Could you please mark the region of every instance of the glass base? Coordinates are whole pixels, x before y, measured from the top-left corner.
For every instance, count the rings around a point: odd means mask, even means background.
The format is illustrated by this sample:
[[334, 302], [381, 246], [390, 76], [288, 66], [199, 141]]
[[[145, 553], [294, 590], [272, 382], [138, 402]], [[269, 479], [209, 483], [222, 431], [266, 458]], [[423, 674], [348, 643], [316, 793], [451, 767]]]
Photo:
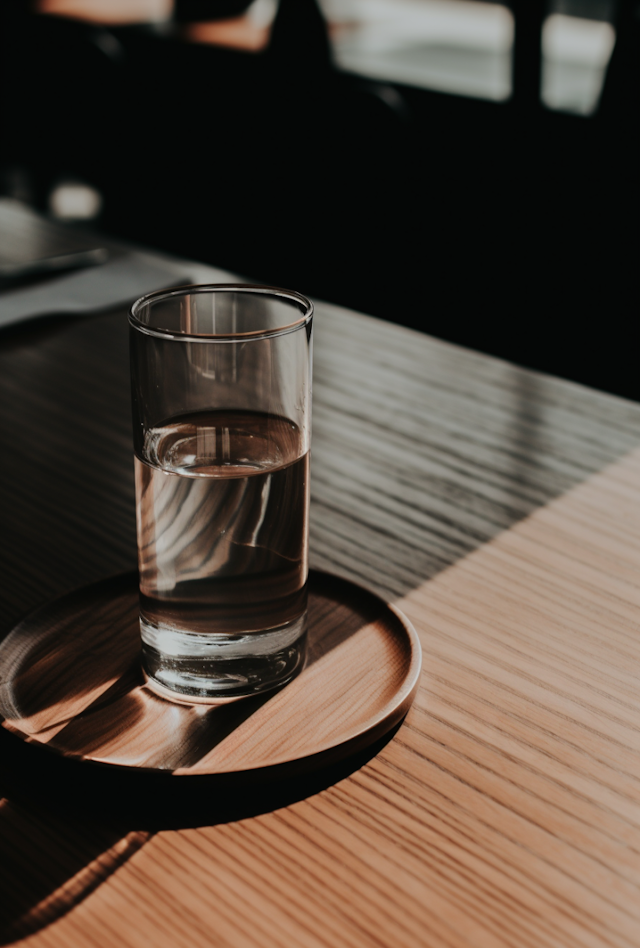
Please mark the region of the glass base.
[[256, 633], [232, 635], [193, 633], [165, 626], [151, 626], [141, 615], [140, 622], [142, 641], [142, 666], [147, 685], [162, 697], [182, 703], [221, 704], [280, 687], [292, 680], [304, 667], [307, 640], [305, 615], [278, 628]]

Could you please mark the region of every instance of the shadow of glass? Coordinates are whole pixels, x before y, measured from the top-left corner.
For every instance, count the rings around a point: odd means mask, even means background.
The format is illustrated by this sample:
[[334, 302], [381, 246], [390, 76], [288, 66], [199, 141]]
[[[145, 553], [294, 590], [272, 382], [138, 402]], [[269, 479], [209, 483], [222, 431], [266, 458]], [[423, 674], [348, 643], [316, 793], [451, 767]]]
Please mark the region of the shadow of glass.
[[[40, 610], [17, 627], [0, 646], [0, 708], [5, 728], [71, 758], [105, 760], [123, 766], [169, 771], [193, 766], [278, 694], [277, 690], [216, 707], [178, 705], [162, 700], [145, 687], [140, 673], [137, 583], [136, 574], [127, 574], [68, 595]], [[379, 618], [384, 608], [379, 599], [333, 577], [312, 572], [308, 614], [308, 653], [305, 671], [367, 625]]]
[[[45, 753], [6, 734], [0, 733], [0, 750], [12, 771], [16, 766], [21, 779], [2, 782], [10, 798], [0, 801], [0, 882], [4, 896], [0, 916], [0, 946], [16, 942], [51, 924], [87, 897], [160, 830], [190, 828], [239, 821], [289, 806], [331, 787], [365, 765], [379, 753], [401, 727], [402, 721], [372, 744], [342, 760], [305, 775], [289, 776], [279, 773], [261, 783], [239, 786], [231, 782], [226, 786], [206, 775], [186, 779], [172, 779], [166, 771], [152, 786], [127, 770], [120, 782], [113, 779], [113, 768], [88, 768], [80, 762]], [[75, 785], [77, 793], [66, 793], [64, 788]], [[49, 758], [47, 767], [42, 766], [43, 756]]]
[[[63, 725], [101, 698], [131, 672], [137, 661], [140, 648], [137, 633], [137, 600], [129, 575], [91, 586], [60, 598], [40, 609], [18, 625], [0, 644], [0, 713], [5, 720], [19, 722], [20, 731], [33, 734]], [[102, 587], [100, 597], [96, 598], [97, 587]]]
[[[5, 719], [0, 730], [0, 751], [5, 767], [0, 789], [7, 797], [0, 806], [0, 844], [6, 852], [0, 873], [7, 899], [0, 921], [0, 944], [9, 944], [51, 923], [88, 895], [160, 829], [185, 828], [241, 820], [284, 807], [323, 790], [357, 770], [378, 753], [397, 730], [399, 723], [375, 740], [355, 743], [338, 759], [331, 752], [314, 754], [305, 770], [285, 764], [262, 770], [175, 777], [172, 771], [194, 765], [279, 694], [275, 691], [214, 708], [173, 705], [143, 688], [138, 662], [137, 577], [130, 573], [63, 598], [28, 618], [0, 645], [0, 711]], [[306, 668], [310, 668], [379, 617], [385, 607], [378, 598], [333, 577], [314, 573], [309, 608], [309, 642]], [[150, 720], [156, 723], [146, 738], [151, 743], [142, 753], [143, 767], [132, 766], [131, 733], [140, 735]], [[120, 767], [81, 758], [101, 755], [121, 761]]]
[[77, 816], [64, 816], [33, 804], [22, 804], [4, 799], [0, 803], [0, 845], [3, 855], [0, 865], [0, 883], [4, 897], [0, 901], [0, 944], [8, 944], [26, 937], [58, 918], [83, 899], [144, 844], [151, 834], [147, 831], [128, 831], [127, 826]]

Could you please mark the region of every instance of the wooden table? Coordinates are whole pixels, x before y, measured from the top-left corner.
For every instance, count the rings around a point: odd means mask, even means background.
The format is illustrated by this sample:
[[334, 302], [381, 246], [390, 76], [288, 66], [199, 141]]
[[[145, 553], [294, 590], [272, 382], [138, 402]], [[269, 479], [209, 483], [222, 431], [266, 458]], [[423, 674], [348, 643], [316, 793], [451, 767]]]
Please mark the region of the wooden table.
[[[39, 946], [136, 946], [260, 948], [478, 948], [560, 946], [637, 946], [640, 942], [640, 406], [519, 368], [335, 306], [317, 305], [310, 549], [312, 565], [349, 577], [400, 605], [422, 636], [424, 667], [419, 696], [401, 728], [377, 756], [338, 783], [282, 809], [229, 823], [217, 822], [214, 804], [208, 825], [159, 831], [102, 818], [99, 812], [70, 815], [14, 797], [0, 803], [2, 942]], [[0, 335], [2, 452], [2, 633], [30, 609], [67, 590], [136, 565], [126, 318], [122, 310], [97, 316], [28, 324]]]

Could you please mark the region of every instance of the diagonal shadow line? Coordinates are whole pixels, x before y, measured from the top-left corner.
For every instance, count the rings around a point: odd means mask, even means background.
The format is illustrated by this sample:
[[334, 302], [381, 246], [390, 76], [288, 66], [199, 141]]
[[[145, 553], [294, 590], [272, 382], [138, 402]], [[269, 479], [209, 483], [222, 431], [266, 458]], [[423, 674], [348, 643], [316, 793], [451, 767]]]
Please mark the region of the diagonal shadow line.
[[125, 825], [101, 824], [94, 818], [61, 815], [31, 803], [27, 805], [4, 799], [0, 803], [0, 846], [4, 854], [0, 864], [0, 884], [3, 894], [0, 904], [0, 944], [8, 944], [26, 937], [65, 914], [94, 890], [146, 843], [153, 833], [147, 830], [128, 831]]
[[[316, 773], [276, 782], [257, 791], [255, 786], [244, 792], [233, 791], [213, 799], [208, 781], [194, 778], [196, 790], [180, 801], [166, 800], [162, 794], [147, 805], [143, 820], [139, 811], [130, 813], [124, 808], [117, 821], [106, 826], [102, 818], [89, 817], [77, 809], [53, 808], [31, 801], [0, 801], [0, 848], [11, 853], [12, 858], [0, 860], [0, 882], [5, 900], [0, 911], [0, 946], [14, 944], [57, 921], [97, 889], [160, 831], [236, 822], [292, 805], [330, 787], [359, 769], [376, 756], [402, 726], [401, 722], [365, 749]], [[103, 798], [98, 792], [89, 805], [91, 810], [101, 812]]]
[[[342, 614], [323, 635], [320, 641], [316, 641], [313, 636], [314, 629], [323, 627], [329, 617], [340, 610], [340, 591], [347, 593], [353, 598], [353, 586], [336, 578], [311, 571], [315, 591], [323, 591], [326, 596], [315, 601], [311, 597], [309, 612], [309, 641], [305, 668], [307, 669], [345, 641], [365, 625], [374, 620], [382, 611], [380, 603], [376, 598], [363, 591], [358, 614], [342, 609]], [[276, 697], [282, 688], [251, 697], [238, 702], [212, 709], [194, 724], [190, 737], [194, 739], [194, 745], [172, 760], [172, 769], [193, 766], [229, 736], [259, 710]], [[325, 598], [331, 590], [336, 600]]]
[[[528, 487], [530, 479], [532, 485], [537, 487], [537, 481], [535, 477], [536, 468], [540, 463], [539, 457], [534, 457], [530, 462], [528, 458], [522, 459], [514, 455], [514, 469], [511, 473], [513, 483], [517, 484], [522, 484]], [[439, 561], [433, 566], [431, 559], [427, 559], [426, 553], [424, 556], [424, 562], [411, 563], [412, 568], [411, 577], [416, 573], [433, 575], [440, 568]], [[369, 567], [365, 564], [360, 580], [375, 585], [381, 582], [375, 566]], [[214, 814], [210, 805], [208, 814], [204, 814], [209, 820], [214, 819], [214, 821], [222, 820], [225, 812], [234, 813], [233, 807], [227, 811], [223, 811], [221, 807], [217, 806]], [[84, 825], [78, 828], [77, 818], [77, 814], [74, 814], [74, 820], [68, 822], [68, 826], [71, 827], [70, 832], [75, 833], [80, 833], [84, 831]], [[39, 766], [34, 769], [34, 773], [41, 784], [44, 783], [43, 776], [43, 768]], [[189, 822], [200, 818], [193, 815], [193, 810], [189, 815], [181, 814], [177, 816], [183, 820]], [[239, 800], [237, 804], [235, 812], [242, 812], [242, 806], [246, 806], [246, 801]], [[282, 799], [291, 799], [291, 789], [293, 782], [289, 782], [289, 796], [284, 793]], [[395, 595], [400, 595], [404, 592], [409, 592], [411, 589], [394, 589]], [[542, 457], [549, 454], [549, 450], [543, 446], [539, 453]], [[91, 805], [95, 805], [100, 803], [100, 795], [93, 799]], [[353, 521], [348, 519], [347, 526], [348, 529], [353, 529]], [[73, 775], [73, 771], [63, 771], [68, 777]], [[156, 825], [167, 825], [160, 818]], [[474, 547], [474, 543], [469, 540], [469, 551]], [[251, 810], [248, 806], [246, 810], [247, 815], [253, 815]], [[530, 437], [529, 438], [533, 448], [538, 448]], [[46, 797], [47, 786], [41, 787]], [[488, 530], [488, 534], [485, 540], [490, 539], [490, 530]], [[394, 580], [399, 586], [400, 580]], [[46, 826], [41, 832], [46, 832]], [[87, 865], [91, 864], [90, 857]], [[327, 332], [331, 326], [329, 322]], [[348, 397], [341, 400], [348, 401]], [[528, 398], [524, 400], [528, 405]], [[274, 808], [270, 804], [267, 808]], [[328, 772], [325, 776], [329, 779]], [[0, 878], [2, 878], [1, 869], [0, 871]], [[185, 822], [181, 825], [187, 825], [187, 822]], [[70, 878], [74, 878], [72, 872]], [[54, 887], [53, 892], [58, 891]], [[62, 761], [63, 767], [66, 762]], [[391, 736], [392, 735], [387, 735], [387, 739]], [[42, 757], [42, 750], [39, 755]], [[411, 556], [416, 556], [413, 552]], [[134, 824], [138, 826], [144, 824]], [[0, 866], [2, 866], [2, 861], [0, 861]], [[536, 450], [531, 452], [535, 454]], [[11, 818], [14, 819], [14, 813]], [[126, 825], [132, 825], [131, 823]]]
[[[57, 733], [50, 744], [70, 756], [88, 757], [112, 739], [135, 725], [156, 701], [166, 708], [166, 703], [143, 686], [138, 666], [135, 662], [104, 692], [97, 696], [89, 706], [66, 723]], [[353, 584], [312, 570], [310, 578], [307, 669], [366, 625], [379, 617], [385, 608], [378, 598], [359, 588], [355, 594]], [[280, 689], [200, 711], [181, 707], [179, 714], [179, 730], [174, 733], [172, 744], [159, 749], [157, 756], [145, 760], [145, 768], [169, 771], [194, 765], [222, 742], [253, 715], [279, 694]], [[127, 583], [123, 580], [119, 588], [137, 594], [137, 579], [135, 574], [129, 574]]]
[[68, 726], [95, 712], [108, 708], [118, 701], [126, 697], [134, 688], [143, 685], [143, 678], [139, 662], [139, 660], [129, 666], [115, 682], [103, 692], [85, 709], [78, 714], [57, 720], [53, 723], [38, 729], [38, 735], [44, 735], [53, 730], [59, 735], [64, 734]]
[[[7, 765], [6, 775], [10, 800], [0, 805], [0, 845], [7, 852], [0, 869], [0, 883], [8, 899], [4, 914], [0, 912], [0, 944], [9, 944], [50, 924], [84, 899], [135, 853], [158, 829], [213, 824], [243, 819], [286, 806], [322, 790], [356, 770], [378, 753], [400, 724], [369, 746], [306, 775], [283, 775], [245, 787], [213, 785], [209, 777], [172, 778], [170, 770], [158, 775], [150, 795], [150, 784], [125, 767], [107, 767], [62, 757], [45, 746], [27, 743], [0, 728], [0, 755]], [[363, 591], [355, 610], [340, 606], [341, 598], [354, 595], [352, 584], [336, 578], [314, 573], [314, 583], [321, 594], [315, 599], [311, 621], [325, 630], [321, 638], [310, 642], [308, 665], [313, 664], [378, 615], [384, 607], [378, 598]], [[172, 766], [187, 766], [201, 758], [279, 693], [270, 692], [212, 709], [194, 719]], [[106, 711], [135, 692], [140, 681], [138, 665], [129, 665], [127, 671], [78, 716], [82, 719]], [[94, 813], [107, 814], [111, 823], [97, 822]], [[216, 713], [214, 729], [209, 718]]]
[[[194, 789], [182, 797], [163, 792], [186, 781], [168, 779], [158, 786], [159, 792], [154, 807], [146, 806], [145, 822], [140, 822], [140, 812], [135, 816], [128, 815], [122, 826], [143, 825], [149, 827], [142, 836], [139, 831], [121, 836], [124, 847], [120, 860], [106, 873], [92, 875], [94, 861], [89, 857], [85, 867], [74, 874], [70, 871], [67, 880], [47, 893], [30, 908], [23, 903], [9, 916], [7, 925], [0, 924], [0, 944], [7, 944], [42, 927], [61, 915], [99, 885], [157, 830], [224, 822], [245, 818], [290, 804], [321, 790], [351, 773], [376, 754], [395, 733], [390, 732], [363, 753], [355, 755], [338, 766], [326, 768], [322, 773], [273, 784], [257, 791], [255, 786], [243, 792], [233, 788], [229, 794], [219, 793], [212, 801], [211, 784], [197, 777], [187, 781]], [[273, 696], [269, 695], [250, 699], [245, 709], [240, 705], [227, 707], [222, 710], [242, 711], [244, 721]], [[348, 636], [339, 628], [332, 640], [331, 635], [322, 654], [335, 647]], [[240, 723], [239, 716], [228, 721], [231, 730]], [[92, 796], [91, 808], [101, 803], [100, 795]], [[105, 705], [105, 694], [95, 701]], [[311, 661], [317, 660], [319, 653], [312, 653]], [[5, 873], [0, 870], [0, 882], [4, 882]], [[332, 612], [330, 604], [326, 609], [326, 616]], [[32, 892], [34, 899], [43, 893]], [[63, 765], [71, 762], [60, 761]]]

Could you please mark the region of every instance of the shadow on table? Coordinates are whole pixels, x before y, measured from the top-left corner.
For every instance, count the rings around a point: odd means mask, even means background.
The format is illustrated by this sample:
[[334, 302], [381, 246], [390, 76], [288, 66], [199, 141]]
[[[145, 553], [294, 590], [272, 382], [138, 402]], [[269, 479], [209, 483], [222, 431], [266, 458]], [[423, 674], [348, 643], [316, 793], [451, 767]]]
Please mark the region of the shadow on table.
[[[235, 768], [223, 773], [187, 773], [241, 727], [259, 722], [278, 691], [213, 708], [176, 705], [159, 699], [144, 688], [139, 668], [137, 575], [126, 574], [67, 595], [35, 612], [0, 644], [0, 710], [5, 720], [0, 732], [0, 758], [4, 763], [0, 791], [6, 798], [0, 804], [0, 883], [4, 898], [0, 914], [0, 944], [9, 944], [51, 923], [91, 893], [158, 831], [208, 825], [245, 819], [290, 805], [327, 788], [354, 772], [378, 753], [400, 727], [397, 717], [365, 738], [350, 739], [337, 749], [320, 741], [313, 756], [270, 766], [254, 771]], [[387, 609], [378, 598], [359, 590], [354, 602], [354, 586], [332, 577], [311, 573], [308, 670], [346, 644]], [[304, 722], [290, 718], [288, 729], [304, 734]], [[257, 744], [264, 758], [269, 739], [269, 727]], [[359, 717], [346, 713], [346, 734]], [[393, 679], [393, 661], [384, 677]], [[101, 764], [100, 759], [116, 760], [116, 765]], [[321, 689], [325, 704], [330, 687]]]
[[[160, 786], [170, 788], [211, 774], [221, 790], [241, 790], [246, 783], [262, 788], [265, 783], [317, 771], [364, 747], [394, 725], [408, 708], [394, 703], [395, 694], [403, 688], [408, 671], [409, 641], [400, 621], [379, 598], [337, 578], [311, 571], [309, 584], [307, 661], [303, 674], [288, 687], [217, 706], [178, 704], [164, 700], [145, 687], [140, 667], [137, 574], [131, 573], [88, 586], [45, 605], [17, 626], [0, 644], [0, 714], [4, 720], [3, 730], [17, 737], [5, 751], [17, 758], [15, 773], [30, 775], [25, 788], [28, 793], [47, 774], [48, 794], [59, 792], [62, 803], [73, 795], [73, 806], [83, 805], [85, 793], [111, 786], [110, 810], [125, 799], [133, 800], [138, 787], [142, 815], [147, 813], [147, 798], [155, 798]], [[358, 698], [364, 680], [369, 701], [364, 711]], [[181, 791], [166, 789], [179, 801]]]
[[150, 831], [130, 831], [125, 824], [102, 824], [95, 818], [60, 813], [35, 803], [3, 799], [0, 803], [0, 845], [3, 855], [0, 865], [0, 883], [3, 895], [0, 905], [0, 944], [10, 944], [46, 926], [65, 913], [94, 890], [151, 837]]
[[[97, 779], [92, 787], [87, 787], [85, 807], [65, 804], [60, 784], [39, 780], [36, 772], [30, 775], [39, 782], [36, 792], [13, 791], [11, 798], [0, 801], [0, 847], [4, 854], [0, 867], [0, 885], [4, 894], [0, 909], [0, 945], [10, 944], [43, 928], [62, 916], [90, 894], [143, 846], [159, 830], [217, 824], [245, 819], [290, 805], [328, 788], [357, 770], [378, 754], [401, 726], [401, 722], [373, 745], [313, 775], [275, 781], [269, 785], [222, 790], [205, 776], [190, 778], [184, 787], [181, 781], [159, 781], [154, 796], [141, 797], [147, 788], [131, 782], [131, 795], [114, 802], [110, 785]], [[8, 735], [0, 734], [0, 749], [4, 758]], [[108, 821], [90, 814], [111, 814]], [[73, 780], [73, 767], [67, 767], [69, 779]], [[60, 760], [59, 765], [73, 765], [72, 761]]]

